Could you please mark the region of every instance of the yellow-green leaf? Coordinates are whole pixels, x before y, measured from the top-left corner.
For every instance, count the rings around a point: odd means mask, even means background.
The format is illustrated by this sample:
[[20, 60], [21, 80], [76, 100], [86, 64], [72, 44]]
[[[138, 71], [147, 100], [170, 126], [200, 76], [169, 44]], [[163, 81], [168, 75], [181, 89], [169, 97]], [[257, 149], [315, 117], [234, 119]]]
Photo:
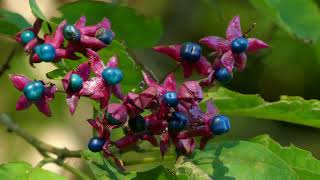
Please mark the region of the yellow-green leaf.
[[34, 168], [29, 164], [25, 162], [8, 162], [10, 163], [2, 164], [0, 167], [0, 179], [3, 180], [66, 180], [68, 179], [64, 177], [53, 173], [49, 171], [39, 168]]
[[312, 0], [249, 0], [260, 12], [264, 14], [266, 18], [270, 18], [281, 27], [291, 34], [296, 36], [307, 41], [315, 41], [319, 39], [320, 35], [320, 12], [318, 7], [316, 3]]
[[255, 94], [247, 95], [235, 92], [222, 87], [215, 89], [210, 89], [205, 95], [205, 99], [213, 99], [218, 108], [220, 113], [230, 115], [248, 117], [267, 119], [282, 121], [309, 126], [320, 128], [320, 100], [306, 100], [301, 97], [291, 96], [281, 96], [279, 101], [273, 102], [268, 102], [266, 101], [258, 95]]
[[311, 152], [301, 149], [297, 147], [292, 144], [288, 147], [281, 147], [281, 145], [272, 139], [267, 135], [262, 135], [252, 139], [251, 142], [259, 143], [267, 148], [287, 162], [288, 165], [298, 174], [299, 178], [303, 180], [304, 179], [308, 180], [313, 179], [320, 179], [320, 161], [316, 159], [316, 158], [312, 156]]

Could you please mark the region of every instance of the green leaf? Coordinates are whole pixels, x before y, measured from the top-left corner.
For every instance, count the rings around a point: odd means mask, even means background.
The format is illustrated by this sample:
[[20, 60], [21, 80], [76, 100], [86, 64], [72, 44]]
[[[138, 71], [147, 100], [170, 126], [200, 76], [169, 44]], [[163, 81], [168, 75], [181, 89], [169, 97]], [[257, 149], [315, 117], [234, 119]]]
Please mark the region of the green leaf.
[[25, 174], [29, 172], [32, 167], [31, 165], [25, 162], [9, 162], [11, 163], [4, 164], [0, 166], [0, 179], [12, 180], [21, 179], [25, 176]]
[[53, 173], [49, 171], [39, 168], [35, 168], [33, 169], [32, 169], [30, 173], [28, 175], [28, 179], [31, 180], [43, 180], [41, 179], [50, 180], [66, 180], [68, 179], [64, 177]]
[[115, 33], [117, 39], [121, 39], [121, 41], [125, 41], [128, 45], [128, 47], [150, 47], [157, 43], [161, 36], [162, 30], [162, 26], [159, 18], [155, 17], [149, 18], [137, 14], [134, 9], [133, 9], [115, 4], [95, 1], [87, 1], [81, 0], [76, 2], [64, 4], [59, 9], [62, 14], [62, 18], [56, 18], [52, 21], [59, 23], [62, 19], [67, 19], [68, 22], [74, 22], [79, 19], [79, 17], [83, 15], [87, 17], [87, 20], [89, 24], [97, 23], [101, 21], [103, 17], [109, 18], [112, 24], [112, 29]]
[[[31, 26], [25, 19], [24, 17], [17, 13], [15, 13], [8, 11], [4, 9], [0, 9], [0, 23], [1, 27], [0, 32], [1, 33], [8, 35], [12, 35], [16, 33], [22, 29], [24, 29]], [[9, 26], [5, 26], [6, 23]]]
[[117, 56], [119, 63], [119, 67], [122, 71], [124, 75], [124, 77], [122, 81], [121, 82], [121, 86], [124, 92], [138, 91], [139, 89], [139, 85], [142, 80], [142, 78], [141, 67], [135, 63], [134, 59], [129, 55], [125, 46], [121, 43], [117, 41], [113, 41], [111, 45], [104, 49], [99, 51], [99, 54], [102, 59], [106, 62], [113, 56]]
[[159, 147], [154, 147], [145, 141], [144, 143], [140, 144], [140, 151], [136, 151], [133, 149], [130, 151], [123, 153], [120, 154], [119, 157], [123, 162], [125, 165], [126, 171], [131, 172], [131, 171], [138, 172], [142, 172], [151, 170], [157, 167], [162, 165], [166, 168], [174, 168], [175, 161], [176, 159], [176, 155], [174, 149], [174, 148], [169, 149], [165, 156], [162, 158], [160, 152]]
[[82, 150], [82, 157], [87, 163], [95, 176], [98, 180], [113, 179], [122, 179], [126, 176], [125, 175], [119, 172], [108, 160], [104, 159], [102, 154], [100, 153], [94, 153], [88, 150], [84, 150], [83, 152]]
[[60, 68], [65, 70], [68, 71], [76, 69], [79, 65], [89, 60], [88, 59], [88, 58], [79, 53], [76, 53], [77, 57], [78, 56], [82, 58], [78, 60], [74, 60], [64, 59], [62, 61], [58, 61], [60, 62], [53, 64], [58, 68]]
[[320, 30], [320, 13], [316, 3], [312, 0], [256, 0], [250, 0], [251, 3], [256, 7], [258, 11], [264, 14], [266, 18], [271, 18], [281, 27], [291, 34], [292, 34], [307, 41], [315, 41], [319, 39], [320, 33], [319, 28]]
[[305, 150], [301, 149], [297, 147], [292, 144], [288, 147], [281, 147], [281, 145], [272, 139], [267, 135], [262, 135], [250, 140], [253, 142], [258, 143], [264, 146], [280, 157], [285, 161], [286, 161], [289, 166], [296, 172], [300, 179], [320, 179], [320, 161], [313, 157], [311, 153]]
[[187, 176], [184, 174], [176, 175], [175, 172], [173, 172], [163, 166], [158, 166], [158, 167], [148, 171], [142, 172], [137, 173], [137, 176], [132, 179], [135, 180], [148, 180], [152, 177], [153, 180], [188, 180], [188, 176]]
[[[159, 167], [157, 166], [162, 166], [166, 168], [174, 168], [175, 159], [174, 150], [172, 149], [168, 152], [164, 158], [161, 157], [159, 147], [152, 147], [147, 143], [142, 143], [140, 146], [140, 151], [138, 152], [133, 149], [127, 152], [124, 152], [120, 154], [115, 152], [114, 154], [122, 160], [125, 167], [125, 172], [119, 172], [115, 166], [111, 158], [105, 159], [102, 154], [98, 153], [94, 153], [87, 150], [82, 152], [82, 158], [87, 162], [96, 178], [100, 180], [101, 179], [130, 179], [134, 177], [141, 172], [151, 171], [153, 174], [153, 169]], [[182, 174], [179, 178], [183, 178]], [[162, 177], [161, 173], [158, 175]], [[141, 173], [140, 176], [144, 176]], [[166, 171], [162, 173], [167, 173]]]
[[298, 180], [299, 177], [295, 171], [280, 157], [271, 151], [260, 144], [255, 143], [246, 141], [228, 141], [217, 144], [209, 144], [206, 149], [202, 151], [196, 150], [194, 158], [190, 162], [197, 166], [209, 175], [212, 179], [226, 179], [249, 180], [270, 180], [268, 179], [277, 180], [284, 180], [282, 179], [291, 180]]
[[63, 78], [67, 73], [68, 72], [64, 69], [56, 69], [52, 71], [51, 71], [47, 73], [46, 72], [46, 77], [50, 79], [57, 80], [59, 80], [63, 79]]
[[43, 180], [41, 179], [50, 180], [66, 180], [68, 179], [64, 177], [53, 173], [49, 171], [39, 168], [34, 168], [29, 164], [25, 162], [8, 162], [10, 163], [2, 164], [0, 167], [0, 179], [11, 180]]
[[320, 128], [320, 101], [316, 100], [306, 100], [301, 97], [291, 96], [281, 96], [279, 101], [273, 102], [268, 102], [263, 99], [258, 95], [246, 95], [239, 93], [231, 91], [222, 87], [215, 89], [211, 89], [204, 95], [206, 100], [213, 99], [218, 108], [220, 113], [229, 115], [249, 117], [276, 120], [299, 124], [309, 126]]
[[29, 5], [32, 11], [33, 15], [37, 18], [39, 18], [46, 21], [47, 19], [44, 15], [40, 8], [38, 6], [35, 0], [29, 0]]
[[190, 178], [188, 179], [206, 180], [211, 180], [212, 178], [205, 172], [193, 163], [189, 161], [184, 161], [183, 157], [182, 159], [181, 157], [177, 162], [175, 166], [176, 170], [176, 174], [186, 175]]

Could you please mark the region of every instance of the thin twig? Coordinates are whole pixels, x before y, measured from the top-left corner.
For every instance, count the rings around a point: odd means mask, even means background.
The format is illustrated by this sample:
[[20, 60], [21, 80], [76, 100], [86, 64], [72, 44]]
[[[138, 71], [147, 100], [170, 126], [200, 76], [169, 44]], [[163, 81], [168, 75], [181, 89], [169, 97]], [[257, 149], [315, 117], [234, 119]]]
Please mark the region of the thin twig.
[[10, 68], [10, 64], [9, 66], [11, 60], [15, 54], [16, 53], [16, 49], [17, 49], [15, 45], [13, 49], [4, 63], [1, 67], [0, 70], [0, 78], [4, 73], [4, 72]]
[[80, 179], [86, 180], [90, 180], [92, 178], [90, 178], [84, 173], [80, 170], [76, 169], [71, 166], [67, 164], [62, 162], [63, 161], [56, 161], [53, 163], [55, 163], [60, 166], [64, 168], [66, 170], [67, 170], [76, 176]]
[[54, 154], [59, 157], [58, 158], [62, 159], [68, 157], [81, 157], [80, 150], [75, 151], [71, 151], [66, 148], [58, 148], [44, 142], [38, 139], [22, 129], [16, 124], [12, 121], [8, 115], [4, 114], [3, 113], [0, 117], [0, 123], [2, 123], [9, 131], [14, 133], [21, 137], [37, 149], [37, 151], [45, 157], [49, 156], [48, 152]]
[[40, 161], [36, 166], [36, 167], [41, 168], [45, 165], [49, 163], [51, 163], [55, 161], [56, 159], [48, 157], [49, 158], [45, 158]]
[[65, 163], [61, 160], [53, 158], [44, 158], [43, 160], [38, 163], [36, 167], [39, 167], [40, 168], [49, 163], [54, 163], [61, 167], [70, 172], [79, 178], [79, 179], [88, 180], [90, 179], [87, 175], [80, 170], [76, 169]]
[[[18, 125], [13, 122], [9, 116], [5, 114], [1, 114], [0, 117], [0, 123], [1, 123], [6, 127], [8, 131], [14, 133], [19, 136], [21, 137], [34, 147], [35, 147], [38, 152], [45, 158], [39, 162], [36, 167], [41, 167], [48, 163], [54, 163], [64, 168], [64, 169], [69, 171], [76, 176], [81, 179], [85, 180], [89, 180], [90, 178], [84, 173], [80, 170], [74, 168], [65, 163], [64, 164], [64, 159], [67, 158], [71, 157], [80, 158], [81, 156], [81, 152], [80, 150], [74, 151], [69, 150], [66, 148], [58, 148], [44, 142], [38, 139], [19, 127]], [[56, 157], [54, 158], [50, 156], [50, 153], [56, 155]]]

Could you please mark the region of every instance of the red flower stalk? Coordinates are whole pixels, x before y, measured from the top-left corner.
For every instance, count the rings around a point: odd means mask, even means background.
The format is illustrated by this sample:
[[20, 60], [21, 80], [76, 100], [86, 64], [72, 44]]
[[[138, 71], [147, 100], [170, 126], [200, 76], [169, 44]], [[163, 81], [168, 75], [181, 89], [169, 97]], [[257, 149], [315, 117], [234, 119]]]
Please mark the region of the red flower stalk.
[[153, 48], [154, 51], [159, 52], [165, 54], [173, 59], [183, 66], [184, 77], [187, 78], [191, 77], [193, 69], [196, 69], [201, 76], [205, 77], [209, 75], [212, 70], [212, 66], [211, 65], [204, 56], [201, 56], [200, 59], [195, 62], [192, 62], [184, 60], [180, 55], [181, 44], [175, 44], [173, 45], [165, 45], [157, 46]]
[[22, 43], [23, 43], [22, 41], [21, 34], [26, 31], [28, 30], [33, 32], [35, 36], [34, 38], [27, 43], [25, 44], [23, 44], [25, 52], [29, 54], [32, 52], [34, 47], [38, 44], [44, 41], [38, 37], [39, 32], [41, 28], [43, 22], [44, 21], [38, 18], [35, 22], [34, 21], [33, 27], [31, 27], [24, 29], [16, 34], [14, 38], [17, 42]]
[[[41, 97], [37, 100], [33, 101], [28, 99], [29, 98], [25, 96], [27, 95], [21, 95], [16, 105], [16, 110], [24, 110], [28, 108], [33, 104], [35, 104], [39, 111], [46, 115], [47, 116], [51, 116], [51, 111], [48, 103], [54, 99], [55, 95], [57, 89], [55, 85], [51, 84], [49, 85], [41, 85], [44, 87], [43, 91], [40, 95]], [[10, 78], [12, 82], [16, 89], [20, 91], [25, 92], [25, 87], [31, 82], [32, 82], [30, 79], [25, 76], [21, 75], [10, 75]], [[44, 84], [42, 81], [36, 81], [39, 83]], [[34, 93], [36, 92], [32, 92], [30, 93]]]
[[[80, 33], [80, 40], [79, 42], [75, 41], [76, 42], [70, 41], [68, 42], [67, 49], [73, 52], [78, 52], [82, 53], [86, 56], [86, 49], [88, 48], [97, 51], [101, 49], [106, 47], [107, 45], [97, 38], [94, 36], [98, 33], [99, 29], [101, 31], [102, 29], [107, 30], [111, 30], [111, 24], [109, 20], [110, 19], [105, 18], [99, 23], [95, 25], [90, 26], [86, 26], [86, 17], [82, 16], [74, 25], [76, 29], [78, 29]], [[114, 37], [114, 33], [112, 31], [113, 35]]]
[[112, 57], [109, 61], [106, 66], [105, 66], [103, 62], [100, 58], [97, 52], [96, 52], [92, 50], [88, 49], [87, 54], [89, 58], [89, 62], [91, 63], [91, 69], [94, 73], [96, 76], [92, 78], [85, 82], [84, 81], [83, 87], [80, 91], [80, 95], [89, 97], [92, 99], [99, 101], [102, 108], [106, 108], [108, 104], [110, 97], [111, 93], [112, 93], [118, 98], [122, 100], [123, 100], [124, 96], [121, 90], [120, 84], [110, 85], [106, 83], [102, 76], [102, 72], [107, 68], [114, 68], [118, 67], [118, 61], [116, 56]]
[[89, 119], [88, 122], [97, 132], [99, 138], [104, 139], [104, 144], [102, 150], [104, 157], [107, 158], [111, 157], [112, 158], [119, 169], [124, 170], [124, 167], [123, 162], [114, 155], [112, 153], [109, 149], [110, 146], [112, 146], [112, 142], [110, 140], [110, 130], [105, 127], [102, 121], [98, 118], [94, 119]]
[[215, 64], [215, 69], [223, 66], [228, 69], [229, 72], [232, 72], [234, 65], [240, 73], [245, 67], [246, 65], [246, 58], [247, 60], [246, 52], [250, 53], [265, 48], [270, 47], [266, 43], [258, 39], [254, 38], [247, 38], [248, 46], [245, 52], [240, 53], [236, 53], [232, 51], [232, 43], [235, 39], [240, 38], [246, 38], [247, 34], [242, 34], [241, 29], [239, 16], [235, 16], [230, 22], [227, 28], [226, 33], [226, 40], [220, 37], [214, 36], [210, 36], [202, 38], [199, 42], [204, 45], [205, 45], [214, 50], [218, 53], [219, 57]]
[[[51, 37], [49, 34], [45, 34], [44, 37], [44, 44], [47, 44], [52, 46], [55, 50], [55, 54], [54, 58], [52, 62], [57, 62], [61, 60], [62, 58], [76, 60], [81, 58], [77, 56], [73, 52], [63, 47], [64, 38], [63, 33], [63, 28], [65, 27], [66, 23], [65, 19], [64, 21], [61, 22]], [[31, 54], [30, 59], [30, 64], [43, 62], [42, 61], [41, 58], [40, 58], [37, 50], [35, 46], [35, 51]], [[40, 44], [39, 47], [41, 46]]]
[[85, 82], [89, 79], [90, 73], [90, 63], [86, 62], [84, 63], [79, 65], [77, 69], [75, 70], [73, 70], [66, 74], [66, 75], [62, 80], [62, 84], [64, 89], [67, 94], [67, 103], [69, 107], [69, 109], [72, 115], [74, 113], [78, 103], [80, 96], [79, 90], [76, 90], [72, 89], [71, 79], [74, 74], [79, 75], [82, 81], [81, 84], [81, 89], [83, 85], [83, 82]]

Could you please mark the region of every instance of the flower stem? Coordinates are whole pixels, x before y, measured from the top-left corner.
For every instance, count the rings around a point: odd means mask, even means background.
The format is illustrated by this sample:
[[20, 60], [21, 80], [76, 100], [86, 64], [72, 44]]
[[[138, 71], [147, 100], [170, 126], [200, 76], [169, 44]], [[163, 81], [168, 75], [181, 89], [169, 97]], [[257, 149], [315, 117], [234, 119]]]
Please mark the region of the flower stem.
[[0, 70], [0, 78], [4, 73], [4, 72], [10, 68], [9, 64], [10, 62], [13, 58], [16, 52], [17, 48], [17, 46], [14, 46], [13, 49], [4, 63], [1, 67]]
[[249, 33], [255, 28], [256, 24], [257, 23], [253, 23], [250, 27], [243, 35], [243, 37], [247, 38]]
[[38, 139], [22, 129], [16, 124], [14, 123], [8, 115], [4, 114], [3, 113], [0, 117], [0, 123], [1, 123], [7, 128], [9, 132], [12, 132], [23, 138], [25, 140], [39, 151], [39, 153], [46, 157], [47, 157], [49, 152], [56, 155], [60, 158], [62, 159], [66, 157], [81, 157], [80, 150], [75, 151], [71, 151], [66, 148], [58, 148], [44, 142]]
[[[67, 149], [68, 148], [59, 148], [46, 143], [38, 139], [19, 127], [17, 124], [12, 121], [10, 117], [6, 114], [1, 114], [0, 117], [0, 123], [6, 127], [9, 132], [14, 133], [19, 136], [21, 137], [35, 148], [44, 158], [42, 161], [40, 161], [36, 167], [41, 167], [48, 163], [54, 163], [60, 166], [69, 171], [81, 179], [86, 179], [84, 180], [91, 179], [80, 170], [79, 170], [72, 167], [63, 162], [65, 158], [80, 158], [81, 156], [81, 150], [72, 151]], [[56, 155], [54, 156], [56, 157], [52, 157], [52, 154]]]

